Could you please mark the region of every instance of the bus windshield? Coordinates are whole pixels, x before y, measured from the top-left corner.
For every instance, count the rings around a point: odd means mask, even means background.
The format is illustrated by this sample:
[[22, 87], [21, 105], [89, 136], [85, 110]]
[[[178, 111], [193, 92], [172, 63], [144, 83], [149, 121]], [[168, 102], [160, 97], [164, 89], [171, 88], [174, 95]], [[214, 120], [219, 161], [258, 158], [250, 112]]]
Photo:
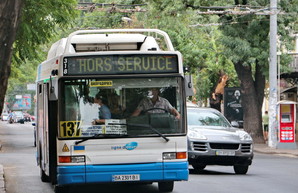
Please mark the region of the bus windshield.
[[176, 77], [154, 78], [148, 78], [105, 79], [99, 78], [61, 79], [60, 83], [61, 85], [60, 95], [61, 95], [59, 114], [59, 138], [87, 138], [94, 137], [98, 138], [111, 137], [130, 137], [174, 135], [185, 134], [183, 119], [177, 115], [183, 114], [183, 100], [181, 97], [181, 77]]

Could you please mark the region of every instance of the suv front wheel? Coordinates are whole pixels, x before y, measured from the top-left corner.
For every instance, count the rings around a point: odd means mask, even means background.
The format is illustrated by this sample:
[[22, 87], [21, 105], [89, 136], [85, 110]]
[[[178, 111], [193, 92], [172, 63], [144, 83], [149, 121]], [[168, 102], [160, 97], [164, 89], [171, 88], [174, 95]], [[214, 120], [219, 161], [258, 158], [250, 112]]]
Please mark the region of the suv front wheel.
[[196, 172], [200, 172], [204, 170], [206, 166], [207, 165], [197, 164], [193, 164], [192, 166]]
[[246, 174], [248, 170], [249, 166], [247, 165], [234, 165], [233, 168], [234, 166], [234, 170], [236, 174]]

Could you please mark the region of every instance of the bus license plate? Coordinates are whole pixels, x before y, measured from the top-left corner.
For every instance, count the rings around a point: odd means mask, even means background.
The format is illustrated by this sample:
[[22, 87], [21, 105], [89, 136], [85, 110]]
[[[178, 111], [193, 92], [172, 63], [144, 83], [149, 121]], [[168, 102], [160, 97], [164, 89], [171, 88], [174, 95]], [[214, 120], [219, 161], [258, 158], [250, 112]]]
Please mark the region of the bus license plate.
[[123, 181], [140, 181], [140, 175], [138, 174], [133, 174], [131, 175], [113, 175], [113, 181], [120, 181], [118, 182]]
[[229, 150], [217, 150], [216, 153], [217, 156], [235, 156], [235, 151]]

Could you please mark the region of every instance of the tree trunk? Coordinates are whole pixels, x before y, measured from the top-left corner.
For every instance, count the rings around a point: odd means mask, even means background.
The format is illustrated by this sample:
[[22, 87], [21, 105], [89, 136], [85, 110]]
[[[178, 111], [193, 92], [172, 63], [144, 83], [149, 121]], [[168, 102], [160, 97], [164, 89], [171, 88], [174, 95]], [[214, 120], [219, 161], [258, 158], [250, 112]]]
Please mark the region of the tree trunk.
[[260, 113], [261, 124], [261, 128], [259, 129], [262, 134], [263, 138], [261, 139], [255, 139], [255, 141], [261, 140], [262, 142], [264, 139], [264, 137], [262, 121], [262, 107], [265, 94], [264, 95], [265, 89], [265, 87], [266, 79], [261, 70], [261, 68], [259, 64], [258, 60], [256, 60], [256, 66], [255, 79], [254, 86], [256, 91], [256, 95], [258, 103], [258, 110]]
[[234, 64], [235, 69], [237, 73], [239, 79], [241, 83], [242, 101], [243, 110], [244, 122], [244, 130], [245, 130], [249, 133], [250, 133], [254, 140], [255, 141], [263, 141], [262, 132], [262, 127], [261, 106], [260, 101], [258, 98], [258, 94], [256, 90], [255, 83], [253, 79], [253, 75], [252, 73], [251, 66], [243, 66], [241, 62]]
[[13, 42], [15, 41], [17, 28], [20, 20], [20, 16], [22, 5], [22, 0], [1, 0], [0, 3], [0, 114], [2, 113], [5, 94], [7, 89], [8, 79], [10, 75], [11, 69], [11, 58], [12, 54]]
[[256, 89], [258, 103], [260, 108], [260, 112], [262, 109], [262, 108], [264, 97], [265, 82], [266, 82], [265, 76], [263, 74], [261, 70], [261, 68], [259, 64], [258, 60], [256, 60], [256, 68], [255, 77], [255, 81], [254, 85]]

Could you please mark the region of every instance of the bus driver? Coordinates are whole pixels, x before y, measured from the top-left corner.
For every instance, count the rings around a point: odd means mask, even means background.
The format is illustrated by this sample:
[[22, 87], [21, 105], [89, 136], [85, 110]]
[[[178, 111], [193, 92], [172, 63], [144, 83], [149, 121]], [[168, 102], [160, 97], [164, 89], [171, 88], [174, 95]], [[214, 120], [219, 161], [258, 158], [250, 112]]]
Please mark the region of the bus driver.
[[103, 97], [98, 93], [95, 97], [94, 99], [94, 103], [98, 104], [99, 106], [98, 111], [99, 109], [98, 115], [98, 119], [96, 119], [91, 123], [95, 125], [98, 124], [103, 124], [105, 123], [105, 119], [111, 119], [111, 113], [109, 109], [104, 103], [103, 101], [104, 101]]
[[[176, 119], [180, 119], [180, 113], [172, 106], [168, 100], [164, 98], [159, 96], [160, 91], [159, 90], [158, 88], [153, 88], [148, 91], [149, 93], [148, 97], [145, 98], [141, 100], [141, 101], [134, 112], [133, 111], [132, 116], [137, 116], [143, 111], [144, 111], [148, 110], [150, 111], [147, 111], [151, 113], [155, 113], [166, 112], [158, 109], [154, 109], [155, 108], [165, 109], [167, 111], [174, 115]], [[148, 109], [152, 109], [153, 110], [150, 110]]]

